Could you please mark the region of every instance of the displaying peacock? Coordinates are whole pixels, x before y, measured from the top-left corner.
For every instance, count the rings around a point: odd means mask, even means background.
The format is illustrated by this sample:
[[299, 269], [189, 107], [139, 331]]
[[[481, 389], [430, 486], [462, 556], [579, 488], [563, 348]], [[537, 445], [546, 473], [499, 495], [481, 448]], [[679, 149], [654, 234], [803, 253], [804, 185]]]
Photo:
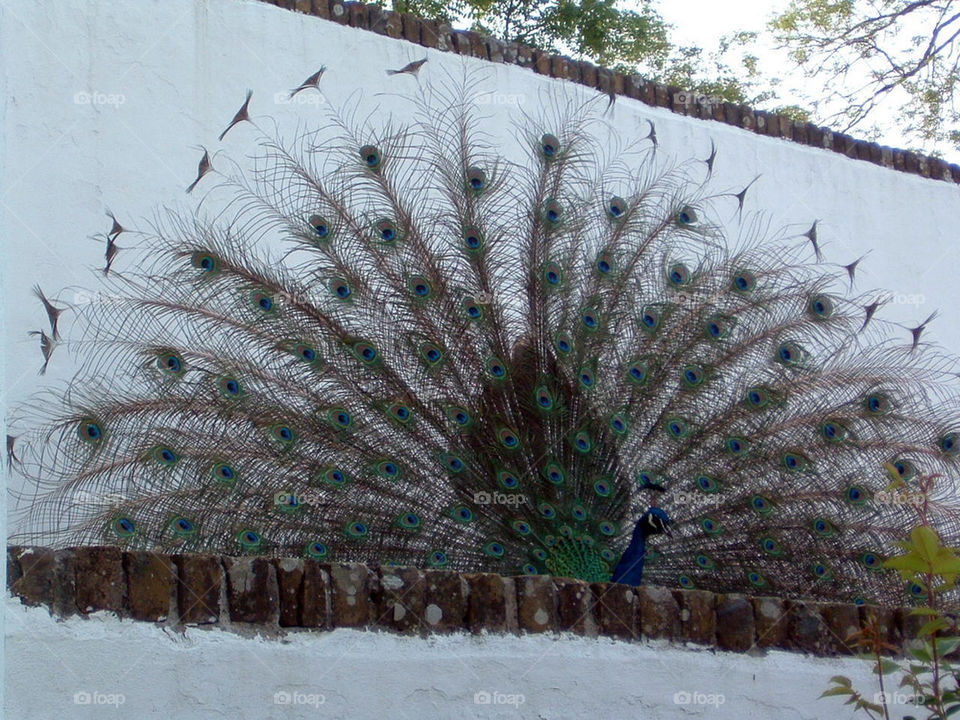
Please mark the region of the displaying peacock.
[[[266, 137], [254, 170], [220, 176], [231, 197], [214, 216], [172, 214], [159, 221], [135, 265], [113, 266], [119, 222], [107, 237], [107, 270], [99, 301], [74, 308], [68, 344], [77, 350], [82, 368], [66, 390], [32, 406], [15, 462], [36, 488], [24, 511], [25, 535], [60, 544], [116, 544], [175, 552], [250, 553], [514, 574], [533, 574], [901, 604], [908, 589], [881, 562], [922, 518], [956, 539], [959, 429], [952, 361], [927, 342], [898, 340], [877, 316], [872, 296], [846, 297], [847, 271], [819, 262], [816, 229], [790, 238], [744, 211], [744, 193], [710, 193], [715, 155], [670, 167], [660, 161], [654, 129], [622, 142], [604, 125], [602, 99], [567, 109], [563, 99], [517, 115], [515, 131], [527, 154], [501, 158], [470, 84], [407, 75], [413, 94], [405, 124], [349, 106], [289, 146]], [[211, 186], [218, 159], [205, 152], [194, 187]], [[52, 321], [51, 352], [60, 308], [44, 297]], [[231, 125], [250, 121], [250, 94]], [[315, 92], [323, 70], [297, 90]]]

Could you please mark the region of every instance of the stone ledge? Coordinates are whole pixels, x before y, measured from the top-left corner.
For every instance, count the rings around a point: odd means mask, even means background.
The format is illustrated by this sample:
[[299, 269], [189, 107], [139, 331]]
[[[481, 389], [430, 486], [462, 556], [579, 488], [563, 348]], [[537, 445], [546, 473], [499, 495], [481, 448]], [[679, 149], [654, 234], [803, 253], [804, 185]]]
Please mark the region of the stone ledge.
[[836, 152], [851, 159], [868, 162], [901, 172], [947, 182], [960, 183], [960, 165], [947, 163], [941, 159], [880, 145], [852, 137], [812, 123], [796, 122], [788, 117], [727, 102], [704, 102], [701, 96], [681, 88], [650, 82], [637, 75], [630, 76], [560, 55], [547, 53], [516, 43], [507, 43], [469, 31], [453, 30], [449, 25], [413, 17], [409, 14], [386, 10], [377, 5], [337, 0], [260, 0], [269, 4], [395, 38], [404, 39], [422, 46], [497, 63], [515, 64], [541, 74], [591, 87], [612, 97], [624, 96], [680, 114], [735, 126], [754, 133]]
[[[635, 587], [544, 576], [505, 577], [490, 573], [472, 573], [317, 562], [306, 558], [236, 557], [123, 550], [116, 547], [76, 547], [65, 549], [7, 546], [7, 589], [25, 604], [46, 607], [57, 618], [106, 610], [124, 618], [173, 626], [216, 626], [235, 631], [275, 635], [290, 629], [327, 630], [348, 627], [420, 635], [461, 632], [522, 634], [569, 632], [587, 637], [606, 637], [629, 641], [656, 639], [746, 653], [773, 648], [824, 656], [852, 654], [844, 641], [867, 621], [867, 607], [650, 586]], [[905, 609], [873, 608], [891, 643], [903, 649], [910, 618]]]

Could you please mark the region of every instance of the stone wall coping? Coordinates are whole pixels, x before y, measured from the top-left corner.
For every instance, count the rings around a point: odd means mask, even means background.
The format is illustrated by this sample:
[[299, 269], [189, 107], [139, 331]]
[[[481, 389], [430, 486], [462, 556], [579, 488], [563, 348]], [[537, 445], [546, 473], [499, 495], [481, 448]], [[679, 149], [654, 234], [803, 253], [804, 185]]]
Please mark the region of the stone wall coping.
[[633, 587], [615, 583], [589, 583], [574, 579], [544, 576], [507, 577], [489, 573], [470, 573], [402, 567], [323, 563], [308, 558], [240, 557], [198, 554], [172, 554], [107, 546], [76, 547], [56, 550], [44, 547], [7, 546], [7, 588], [26, 605], [46, 607], [57, 618], [108, 611], [120, 617], [173, 626], [206, 626], [271, 635], [298, 629], [324, 631], [342, 628], [381, 630], [420, 636], [441, 633], [570, 633], [591, 638], [604, 637], [628, 641], [658, 639], [738, 652], [783, 649], [821, 656], [852, 655], [847, 639], [874, 613], [886, 631], [888, 641], [903, 651], [906, 638], [913, 637], [925, 618], [909, 614], [909, 608], [884, 608], [649, 586]]

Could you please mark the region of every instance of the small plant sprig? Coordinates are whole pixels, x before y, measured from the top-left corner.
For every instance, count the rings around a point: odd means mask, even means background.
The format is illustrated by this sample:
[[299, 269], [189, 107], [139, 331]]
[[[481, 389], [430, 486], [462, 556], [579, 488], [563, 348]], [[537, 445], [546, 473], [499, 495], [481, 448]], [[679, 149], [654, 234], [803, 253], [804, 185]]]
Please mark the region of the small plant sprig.
[[[909, 538], [898, 543], [904, 552], [886, 559], [884, 567], [898, 571], [910, 588], [914, 597], [925, 601], [924, 605], [913, 608], [911, 614], [928, 618], [907, 650], [908, 658], [901, 663], [882, 655], [886, 652], [895, 653], [900, 650], [884, 638], [885, 634], [874, 613], [870, 613], [863, 629], [852, 634], [848, 639], [852, 647], [860, 650], [874, 662], [873, 672], [878, 676], [879, 692], [872, 702], [852, 686], [852, 681], [846, 676], [838, 675], [831, 678], [832, 685], [819, 697], [848, 696], [847, 704], [852, 704], [871, 718], [890, 719], [885, 677], [897, 673], [901, 674], [900, 688], [910, 688], [912, 695], [930, 712], [926, 720], [945, 720], [960, 714], [960, 669], [956, 669], [944, 658], [960, 646], [956, 622], [944, 614], [938, 603], [939, 596], [955, 588], [960, 570], [960, 557], [956, 550], [943, 545], [937, 533], [926, 521], [927, 499], [919, 506], [920, 524], [912, 530]], [[928, 497], [937, 476], [928, 476], [920, 482], [924, 497]], [[887, 467], [892, 478], [891, 489], [903, 483], [894, 467]], [[904, 720], [917, 720], [912, 716], [904, 716]]]

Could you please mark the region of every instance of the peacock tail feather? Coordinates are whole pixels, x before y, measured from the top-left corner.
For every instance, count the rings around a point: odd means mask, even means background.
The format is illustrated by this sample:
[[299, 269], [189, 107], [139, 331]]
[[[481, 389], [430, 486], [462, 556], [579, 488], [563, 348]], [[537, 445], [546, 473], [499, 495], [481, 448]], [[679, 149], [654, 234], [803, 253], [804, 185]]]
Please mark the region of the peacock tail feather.
[[[254, 171], [224, 177], [232, 199], [214, 216], [171, 214], [161, 218], [138, 267], [106, 276], [106, 300], [77, 308], [70, 333], [82, 367], [73, 381], [30, 409], [47, 413], [18, 444], [19, 465], [36, 490], [25, 510], [26, 534], [58, 544], [113, 544], [166, 551], [301, 555], [317, 559], [608, 580], [642, 512], [654, 505], [670, 516], [672, 535], [650, 538], [643, 581], [674, 586], [888, 603], [902, 602], [908, 589], [881, 562], [922, 518], [956, 539], [959, 423], [952, 360], [932, 346], [904, 344], [879, 317], [862, 329], [869, 296], [848, 297], [845, 273], [812, 261], [808, 237], [787, 237], [762, 216], [738, 216], [736, 202], [708, 188], [713, 158], [663, 168], [650, 141], [614, 138], [593, 101], [570, 109], [554, 101], [515, 120], [526, 155], [502, 158], [469, 82], [423, 83], [404, 122], [349, 106], [289, 145], [264, 136]], [[900, 503], [877, 500], [900, 490], [923, 501]]]

